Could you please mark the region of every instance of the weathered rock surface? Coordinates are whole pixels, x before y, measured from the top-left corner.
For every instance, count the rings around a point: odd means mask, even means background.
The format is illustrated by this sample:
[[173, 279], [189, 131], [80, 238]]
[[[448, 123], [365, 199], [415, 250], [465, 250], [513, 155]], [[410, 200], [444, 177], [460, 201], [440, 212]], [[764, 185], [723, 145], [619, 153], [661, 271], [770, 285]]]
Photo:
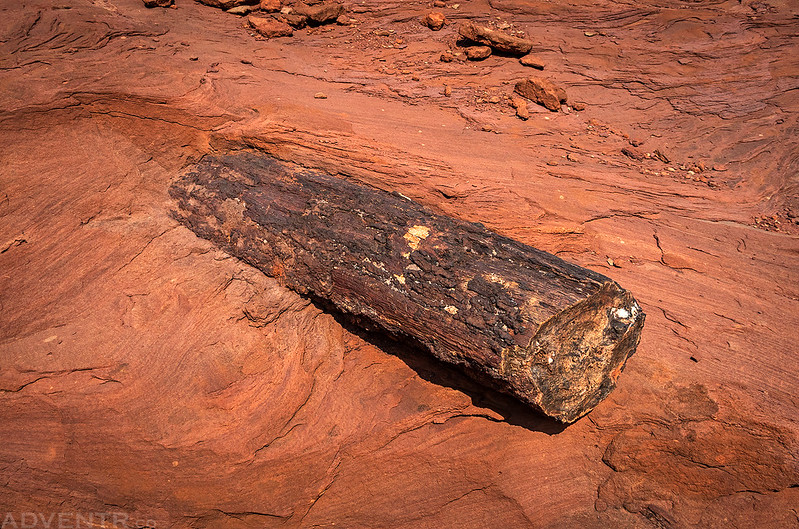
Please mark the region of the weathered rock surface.
[[250, 13], [259, 9], [259, 5], [243, 5], [241, 6], [237, 6], [226, 10], [227, 13], [240, 16], [244, 16]]
[[247, 24], [260, 34], [268, 38], [273, 38], [291, 36], [293, 35], [292, 27], [282, 21], [269, 17], [265, 17], [250, 15], [247, 19]]
[[621, 152], [627, 157], [637, 161], [642, 161], [647, 158], [646, 154], [643, 150], [633, 147], [622, 147]]
[[520, 58], [519, 61], [522, 65], [534, 68], [542, 71], [545, 67], [545, 63], [538, 57], [532, 54], [527, 54]]
[[534, 102], [543, 106], [552, 111], [557, 111], [561, 109], [561, 104], [567, 102], [567, 95], [565, 90], [548, 79], [534, 77], [530, 77], [516, 83], [514, 89], [516, 93]]
[[461, 24], [458, 29], [459, 34], [466, 39], [488, 46], [498, 51], [511, 54], [526, 54], [531, 50], [533, 45], [532, 41], [508, 35], [500, 31], [476, 24], [470, 21], [466, 21]]
[[174, 5], [174, 0], [143, 0], [145, 7], [150, 8], [161, 7], [165, 8]]
[[282, 8], [282, 4], [281, 0], [260, 0], [259, 7], [260, 10], [268, 13], [279, 12]]
[[307, 17], [308, 23], [318, 25], [333, 22], [344, 12], [344, 6], [334, 1], [325, 1], [314, 5], [309, 5], [301, 3], [296, 6], [295, 10], [297, 14]]
[[444, 14], [440, 12], [429, 12], [423, 19], [423, 23], [429, 28], [434, 31], [441, 30], [445, 26], [447, 22], [446, 18]]
[[513, 97], [511, 100], [511, 106], [516, 110], [516, 114], [520, 119], [525, 120], [530, 119], [530, 114], [528, 106], [526, 99], [519, 97]]
[[[417, 22], [431, 8], [425, 3], [352, 2], [357, 27], [332, 25], [291, 39], [253, 40], [239, 18], [194, 2], [177, 2], [178, 9], [146, 10], [140, 0], [50, 2], [5, 2], [0, 28], [0, 505], [20, 523], [21, 512], [82, 513], [118, 511], [157, 528], [266, 527], [426, 527], [663, 528], [796, 527], [799, 498], [799, 366], [795, 336], [799, 323], [799, 183], [795, 166], [799, 143], [799, 85], [795, 9], [782, 2], [693, 2], [687, 4], [502, 0], [462, 3], [450, 16], [511, 22], [534, 40], [552, 75], [585, 110], [572, 114], [540, 112], [521, 122], [508, 106], [479, 104], [476, 99], [509, 94], [525, 67], [510, 59], [463, 65], [435, 60], [448, 43]], [[405, 344], [355, 330], [171, 220], [168, 187], [178, 173], [207, 154], [224, 154], [249, 149], [413, 198], [438, 212], [468, 220], [611, 277], [632, 291], [648, 316], [642, 340], [611, 395], [584, 418], [564, 429], [416, 354]], [[644, 153], [662, 152], [667, 159], [632, 160], [621, 152], [633, 138]]]
[[466, 56], [469, 60], [482, 60], [487, 58], [491, 55], [492, 51], [489, 46], [471, 46], [465, 48], [464, 52]]
[[296, 29], [301, 29], [306, 27], [308, 23], [308, 19], [306, 15], [301, 14], [293, 12], [289, 12], [287, 13], [281, 13], [280, 18], [283, 21], [287, 24]]

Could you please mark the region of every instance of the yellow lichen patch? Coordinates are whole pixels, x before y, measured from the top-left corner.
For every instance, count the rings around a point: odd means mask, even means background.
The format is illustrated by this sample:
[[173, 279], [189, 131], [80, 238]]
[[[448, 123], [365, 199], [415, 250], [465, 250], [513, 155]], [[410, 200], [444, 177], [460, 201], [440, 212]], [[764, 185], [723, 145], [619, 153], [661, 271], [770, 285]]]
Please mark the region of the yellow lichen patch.
[[228, 198], [222, 203], [221, 209], [225, 218], [223, 224], [225, 226], [236, 226], [237, 222], [241, 222], [244, 217], [244, 212], [246, 208], [246, 204], [237, 198], [234, 199]]
[[404, 285], [405, 283], [405, 279], [404, 275], [396, 275], [395, 273], [394, 277], [400, 284]]
[[456, 307], [449, 305], [448, 305], [444, 307], [444, 309], [445, 311], [452, 315], [454, 315], [458, 313], [458, 309]]
[[509, 281], [502, 277], [494, 273], [490, 273], [483, 276], [486, 280], [491, 282], [500, 284], [506, 288], [516, 288], [519, 284], [513, 281]]
[[427, 226], [415, 225], [408, 229], [407, 233], [403, 237], [407, 240], [410, 247], [414, 250], [418, 249], [420, 241], [427, 238], [430, 234], [430, 230]]

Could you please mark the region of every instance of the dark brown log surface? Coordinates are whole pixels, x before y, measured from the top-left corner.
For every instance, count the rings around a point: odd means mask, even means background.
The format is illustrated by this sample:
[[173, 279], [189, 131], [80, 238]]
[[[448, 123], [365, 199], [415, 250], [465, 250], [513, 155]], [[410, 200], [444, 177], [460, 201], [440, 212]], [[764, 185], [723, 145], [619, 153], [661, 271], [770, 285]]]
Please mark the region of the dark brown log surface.
[[206, 159], [182, 175], [172, 186], [171, 195], [178, 201], [176, 216], [199, 236], [206, 238], [298, 292], [332, 302], [340, 311], [370, 320], [391, 333], [411, 336], [443, 361], [465, 367], [469, 373], [560, 421], [572, 422], [588, 412], [612, 390], [628, 357], [636, 350], [645, 316], [632, 296], [608, 278], [492, 232], [480, 225], [438, 215], [405, 197], [319, 173], [293, 170], [264, 156], [243, 154]]

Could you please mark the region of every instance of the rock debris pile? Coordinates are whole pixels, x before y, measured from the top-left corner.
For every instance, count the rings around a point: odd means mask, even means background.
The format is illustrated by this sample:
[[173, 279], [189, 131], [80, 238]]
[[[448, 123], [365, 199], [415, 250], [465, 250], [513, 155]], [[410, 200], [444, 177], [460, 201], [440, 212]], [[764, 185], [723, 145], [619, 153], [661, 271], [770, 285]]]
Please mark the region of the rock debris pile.
[[[357, 27], [358, 19], [348, 16], [346, 6], [335, 0], [308, 0], [302, 1], [268, 0], [196, 0], [196, 2], [220, 9], [234, 15], [246, 17], [243, 26], [257, 38], [274, 39], [294, 36], [295, 31], [334, 23], [343, 26]], [[514, 31], [508, 22], [484, 25], [471, 20], [467, 20], [460, 23], [453, 32], [456, 39], [454, 45], [443, 51], [438, 58], [442, 63], [482, 61], [494, 55], [502, 60], [516, 57], [521, 65], [539, 70], [545, 70], [545, 62], [532, 52], [537, 44], [521, 31]], [[565, 89], [552, 79], [539, 77], [526, 77], [515, 83], [514, 94], [505, 94], [503, 99], [515, 109], [518, 119], [527, 120], [530, 116], [527, 100], [554, 112], [585, 109], [585, 103], [575, 103], [570, 107], [565, 106], [568, 100]], [[450, 21], [443, 12], [434, 9], [417, 20], [432, 31], [438, 32], [450, 25]], [[174, 0], [142, 0], [147, 7], [174, 7]], [[371, 33], [377, 37], [392, 37], [395, 30], [379, 28]], [[450, 8], [456, 11], [460, 6], [437, 0], [431, 4], [435, 8]], [[401, 39], [397, 39], [397, 48], [403, 48], [407, 45]], [[445, 96], [451, 96], [451, 87], [445, 86]], [[486, 99], [493, 104], [501, 101], [495, 96], [496, 101]]]

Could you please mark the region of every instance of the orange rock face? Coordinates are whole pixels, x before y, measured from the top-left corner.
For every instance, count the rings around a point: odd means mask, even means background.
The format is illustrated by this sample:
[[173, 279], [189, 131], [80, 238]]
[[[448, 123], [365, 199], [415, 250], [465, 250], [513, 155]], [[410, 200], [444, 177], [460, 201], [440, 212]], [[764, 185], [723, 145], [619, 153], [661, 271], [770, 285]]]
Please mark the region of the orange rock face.
[[444, 14], [440, 12], [431, 12], [426, 15], [423, 19], [423, 23], [431, 29], [437, 31], [442, 29], [446, 23], [446, 18]]
[[276, 12], [281, 10], [282, 4], [281, 0], [261, 0], [259, 6], [259, 10], [266, 12]]
[[298, 4], [296, 8], [297, 13], [307, 18], [312, 24], [322, 24], [334, 21], [343, 13], [343, 5], [334, 1], [326, 1], [313, 5]]
[[289, 25], [281, 21], [271, 18], [250, 15], [247, 19], [248, 24], [257, 32], [267, 38], [286, 37], [293, 35], [293, 30]]
[[515, 89], [516, 93], [543, 106], [552, 111], [557, 111], [561, 109], [561, 104], [567, 102], [567, 96], [565, 90], [548, 79], [532, 77], [516, 82]]
[[[434, 33], [419, 23], [430, 5], [370, 0], [349, 4], [351, 23], [296, 31], [291, 39], [256, 39], [238, 17], [196, 2], [176, 2], [177, 9], [147, 9], [140, 0], [49, 2], [7, 2], [0, 27], [0, 501], [2, 520], [62, 519], [129, 520], [128, 527], [381, 527], [795, 527], [799, 477], [799, 384], [796, 333], [799, 323], [799, 188], [795, 178], [799, 100], [794, 10], [778, 2], [692, 2], [687, 10], [652, 2], [632, 5], [606, 1], [569, 3], [503, 0], [440, 8], [442, 12], [530, 42], [552, 81], [584, 110], [554, 113], [531, 103], [526, 122], [506, 103], [530, 69], [501, 52], [482, 62], [436, 60], [448, 47], [461, 54], [454, 24]], [[418, 354], [411, 344], [362, 331], [280, 285], [287, 263], [275, 265], [271, 279], [199, 238], [172, 218], [168, 188], [179, 172], [202, 157], [249, 150], [410, 197], [441, 213], [468, 220], [606, 275], [631, 290], [648, 316], [640, 344], [609, 398], [568, 428], [555, 424]]]
[[468, 59], [473, 60], [482, 60], [490, 56], [492, 52], [491, 48], [488, 46], [472, 46], [465, 48], [465, 53]]

